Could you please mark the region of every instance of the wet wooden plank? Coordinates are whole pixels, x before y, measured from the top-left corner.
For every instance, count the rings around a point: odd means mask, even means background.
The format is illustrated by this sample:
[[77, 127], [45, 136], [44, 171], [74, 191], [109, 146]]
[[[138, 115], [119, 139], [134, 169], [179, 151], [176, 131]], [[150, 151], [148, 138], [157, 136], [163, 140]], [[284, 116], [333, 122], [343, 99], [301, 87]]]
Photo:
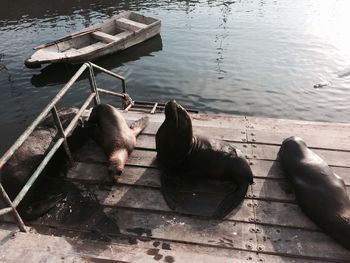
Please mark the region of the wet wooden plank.
[[[328, 163], [327, 164], [331, 166], [350, 167], [350, 152], [336, 151], [331, 150], [311, 149]], [[252, 149], [253, 153], [252, 154], [253, 158], [267, 160], [276, 160], [278, 152], [280, 148], [280, 146], [271, 145], [257, 144], [253, 144]]]

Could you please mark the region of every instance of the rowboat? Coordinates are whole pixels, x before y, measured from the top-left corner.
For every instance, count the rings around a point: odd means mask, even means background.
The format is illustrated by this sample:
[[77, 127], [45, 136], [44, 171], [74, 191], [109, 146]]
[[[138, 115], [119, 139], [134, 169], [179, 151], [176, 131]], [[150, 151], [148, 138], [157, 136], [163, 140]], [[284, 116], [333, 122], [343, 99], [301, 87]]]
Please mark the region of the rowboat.
[[147, 17], [137, 13], [129, 11], [125, 11], [115, 15], [101, 23], [88, 27], [57, 40], [35, 47], [34, 50], [36, 50], [30, 58], [25, 61], [26, 67], [40, 67], [41, 64], [50, 63], [62, 62], [75, 64], [93, 60], [130, 47], [146, 40], [160, 34], [161, 24], [161, 20], [150, 17]]

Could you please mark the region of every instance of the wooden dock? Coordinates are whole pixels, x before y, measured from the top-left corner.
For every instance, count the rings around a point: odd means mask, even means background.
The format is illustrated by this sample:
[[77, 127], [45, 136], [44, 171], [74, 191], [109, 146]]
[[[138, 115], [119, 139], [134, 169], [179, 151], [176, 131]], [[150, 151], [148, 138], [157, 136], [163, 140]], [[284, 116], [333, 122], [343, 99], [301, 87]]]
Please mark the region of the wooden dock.
[[[28, 224], [32, 229], [30, 234], [19, 233], [14, 226], [3, 222], [0, 233], [0, 262], [19, 262], [25, 258], [27, 262], [219, 262], [267, 262], [271, 263], [290, 262], [350, 262], [350, 252], [339, 245], [326, 235], [302, 213], [295, 200], [292, 189], [275, 157], [284, 138], [294, 135], [302, 137], [310, 147], [326, 161], [338, 175], [343, 178], [350, 190], [350, 124], [326, 123], [272, 119], [238, 116], [193, 114], [194, 131], [228, 141], [245, 153], [250, 162], [255, 182], [250, 188], [242, 205], [233, 211], [222, 221], [176, 213], [169, 209], [164, 200], [160, 191], [160, 171], [157, 167], [155, 145], [155, 133], [164, 119], [163, 113], [149, 114], [150, 124], [138, 138], [137, 147], [132, 154], [118, 184], [113, 185], [107, 173], [106, 159], [100, 148], [91, 140], [81, 148], [75, 157], [76, 165], [67, 173], [67, 181], [71, 186], [71, 190], [66, 199], [47, 215]], [[127, 112], [124, 117], [130, 122], [147, 114], [140, 112]]]

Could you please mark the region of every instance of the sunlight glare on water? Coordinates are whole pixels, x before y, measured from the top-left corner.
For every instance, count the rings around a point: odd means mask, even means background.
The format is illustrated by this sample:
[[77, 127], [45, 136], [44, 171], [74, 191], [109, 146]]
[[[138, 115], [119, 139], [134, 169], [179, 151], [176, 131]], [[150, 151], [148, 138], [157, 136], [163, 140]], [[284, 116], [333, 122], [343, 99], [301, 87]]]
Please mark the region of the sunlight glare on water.
[[[186, 107], [195, 108], [202, 112], [261, 116], [290, 119], [318, 120], [336, 122], [349, 122], [350, 80], [350, 18], [349, 14], [350, 2], [346, 0], [323, 0], [270, 1], [258, 0], [224, 1], [121, 1], [109, 0], [87, 1], [65, 0], [57, 2], [38, 0], [0, 2], [0, 87], [1, 91], [0, 106], [1, 140], [0, 151], [6, 149], [72, 76], [78, 67], [63, 65], [45, 65], [40, 69], [27, 69], [22, 62], [32, 54], [34, 46], [63, 37], [70, 33], [99, 22], [122, 10], [133, 10], [162, 20], [162, 35], [123, 52], [100, 59], [96, 63], [125, 76], [127, 80], [128, 93], [135, 99], [164, 102], [174, 98]], [[80, 79], [65, 99], [65, 105], [79, 105], [88, 93], [88, 82]], [[99, 73], [96, 79], [102, 88], [116, 84], [107, 77]], [[317, 90], [313, 85], [327, 83]]]

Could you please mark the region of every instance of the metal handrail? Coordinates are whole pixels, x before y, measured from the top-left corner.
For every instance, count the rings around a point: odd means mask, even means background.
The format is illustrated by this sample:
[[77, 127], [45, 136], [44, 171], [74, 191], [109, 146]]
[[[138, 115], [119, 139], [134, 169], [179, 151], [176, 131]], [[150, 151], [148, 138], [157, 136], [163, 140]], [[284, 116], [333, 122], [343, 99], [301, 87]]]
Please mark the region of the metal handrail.
[[[80, 68], [51, 101], [31, 124], [5, 153], [0, 160], [0, 172], [6, 163], [13, 155], [45, 117], [51, 112], [60, 137], [45, 156], [44, 158], [12, 202], [0, 182], [0, 195], [9, 207], [7, 207], [0, 209], [0, 215], [12, 212], [19, 228], [23, 232], [27, 232], [23, 221], [17, 211], [17, 207], [23, 199], [47, 164], [62, 144], [67, 154], [70, 164], [74, 161], [67, 142], [67, 138], [74, 129], [79, 119], [90, 103], [94, 100], [95, 105], [100, 104], [99, 92], [123, 98], [125, 107], [134, 102], [126, 92], [126, 83], [125, 78], [115, 73], [89, 62], [83, 64]], [[63, 129], [61, 121], [57, 112], [56, 105], [71, 87], [78, 79], [82, 75], [87, 68], [89, 71], [89, 78], [91, 93], [86, 99], [75, 116], [65, 130]], [[94, 71], [94, 68], [122, 81], [122, 93], [115, 92], [97, 88]]]

